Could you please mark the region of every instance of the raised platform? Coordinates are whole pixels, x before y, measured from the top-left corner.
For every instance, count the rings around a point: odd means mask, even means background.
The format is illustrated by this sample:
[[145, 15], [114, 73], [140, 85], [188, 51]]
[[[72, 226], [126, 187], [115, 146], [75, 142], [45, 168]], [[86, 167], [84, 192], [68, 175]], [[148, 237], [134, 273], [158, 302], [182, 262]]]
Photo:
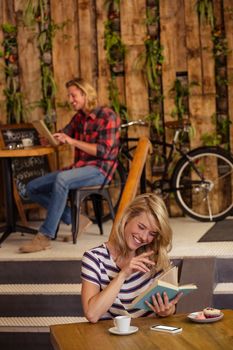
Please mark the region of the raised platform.
[[[0, 261], [41, 261], [80, 260], [85, 250], [98, 245], [107, 240], [111, 229], [112, 224], [111, 220], [103, 225], [104, 229], [104, 233], [101, 237], [97, 225], [92, 225], [88, 228], [88, 232], [83, 233], [78, 237], [77, 244], [74, 245], [71, 241], [67, 243], [63, 242], [63, 239], [71, 234], [71, 227], [61, 224], [57, 240], [53, 242], [53, 248], [50, 250], [29, 254], [21, 254], [17, 251], [20, 245], [32, 238], [32, 236], [28, 234], [21, 235], [20, 233], [11, 234], [6, 241], [2, 243], [0, 250]], [[214, 224], [212, 223], [203, 223], [187, 218], [171, 218], [170, 221], [173, 231], [173, 248], [169, 254], [172, 259], [187, 257], [207, 257], [211, 256], [218, 257], [229, 258], [233, 257], [233, 241], [227, 242], [197, 242]], [[31, 226], [37, 228], [40, 224], [32, 221]]]

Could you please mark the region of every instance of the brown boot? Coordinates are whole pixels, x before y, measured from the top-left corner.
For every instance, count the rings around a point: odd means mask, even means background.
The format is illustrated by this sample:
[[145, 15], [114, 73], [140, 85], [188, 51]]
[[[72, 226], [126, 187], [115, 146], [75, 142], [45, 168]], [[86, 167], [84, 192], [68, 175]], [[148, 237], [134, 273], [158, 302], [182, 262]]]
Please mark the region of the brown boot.
[[48, 249], [52, 248], [51, 247], [51, 239], [43, 234], [41, 233], [37, 233], [33, 239], [28, 243], [23, 245], [19, 248], [19, 251], [22, 253], [31, 253], [40, 251]]

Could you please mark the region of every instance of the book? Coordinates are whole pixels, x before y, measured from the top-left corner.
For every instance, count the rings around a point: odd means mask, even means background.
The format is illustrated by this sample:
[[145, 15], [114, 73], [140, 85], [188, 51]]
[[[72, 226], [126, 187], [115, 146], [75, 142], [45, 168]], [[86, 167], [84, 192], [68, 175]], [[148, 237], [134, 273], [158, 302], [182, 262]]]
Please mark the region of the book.
[[183, 292], [184, 295], [186, 295], [193, 291], [197, 289], [197, 285], [193, 284], [178, 285], [178, 268], [175, 266], [160, 275], [154, 281], [145, 291], [135, 298], [131, 305], [132, 308], [150, 310], [145, 301], [147, 301], [152, 304], [153, 304], [152, 300], [152, 296], [160, 293], [162, 297], [165, 291], [168, 296], [169, 300], [174, 299], [179, 292]]
[[40, 135], [44, 137], [48, 140], [51, 145], [55, 147], [59, 145], [59, 143], [47, 127], [43, 120], [36, 120], [31, 122]]

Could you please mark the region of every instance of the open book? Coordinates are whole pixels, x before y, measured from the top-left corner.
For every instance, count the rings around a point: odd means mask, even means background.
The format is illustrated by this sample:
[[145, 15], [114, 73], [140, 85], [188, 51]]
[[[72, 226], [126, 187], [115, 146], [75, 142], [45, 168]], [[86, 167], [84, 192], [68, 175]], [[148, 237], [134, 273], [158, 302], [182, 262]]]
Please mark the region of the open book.
[[31, 122], [40, 135], [46, 138], [52, 146], [56, 146], [55, 147], [59, 145], [59, 143], [47, 127], [43, 120], [36, 120]]
[[156, 293], [160, 293], [163, 298], [163, 292], [167, 293], [169, 300], [172, 300], [179, 292], [183, 292], [184, 295], [188, 294], [198, 288], [195, 284], [190, 284], [182, 285], [178, 286], [178, 268], [175, 266], [157, 277], [154, 281], [142, 294], [135, 298], [131, 305], [132, 308], [151, 310], [144, 301], [147, 301], [153, 305], [152, 299], [152, 295], [156, 295]]

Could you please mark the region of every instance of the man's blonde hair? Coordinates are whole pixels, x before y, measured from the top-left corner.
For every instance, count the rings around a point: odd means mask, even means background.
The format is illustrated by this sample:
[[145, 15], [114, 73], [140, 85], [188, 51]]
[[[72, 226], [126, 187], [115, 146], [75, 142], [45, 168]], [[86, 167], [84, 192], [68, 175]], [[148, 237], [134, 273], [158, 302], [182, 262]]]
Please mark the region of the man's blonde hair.
[[169, 219], [167, 210], [164, 201], [160, 197], [152, 193], [148, 193], [137, 196], [128, 206], [125, 210], [120, 220], [116, 226], [114, 234], [112, 239], [113, 243], [120, 255], [125, 256], [127, 255], [127, 249], [124, 232], [126, 224], [134, 218], [138, 216], [143, 213], [150, 214], [154, 219], [154, 221], [157, 227], [156, 231], [158, 232], [157, 236], [150, 245], [141, 247], [136, 253], [137, 255], [142, 253], [144, 251], [153, 250], [155, 255], [151, 258], [156, 262], [156, 270], [166, 269], [170, 264], [168, 253], [171, 249], [172, 245], [172, 231], [169, 223]]
[[97, 95], [96, 91], [88, 82], [81, 78], [74, 78], [66, 83], [66, 88], [68, 88], [72, 86], [76, 86], [78, 88], [86, 95], [86, 99], [87, 99], [85, 108], [90, 111], [97, 107], [97, 103], [98, 103], [97, 99]]

